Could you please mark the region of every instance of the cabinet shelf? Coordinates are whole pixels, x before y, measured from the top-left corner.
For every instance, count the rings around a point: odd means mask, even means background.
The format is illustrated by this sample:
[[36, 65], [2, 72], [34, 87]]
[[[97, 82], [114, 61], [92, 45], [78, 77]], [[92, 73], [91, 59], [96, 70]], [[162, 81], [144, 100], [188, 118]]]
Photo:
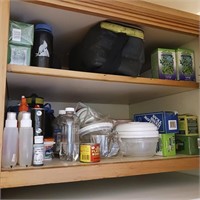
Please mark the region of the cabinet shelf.
[[72, 102], [81, 101], [95, 103], [108, 103], [129, 104], [161, 97], [197, 89], [199, 86], [198, 82], [184, 81], [166, 80], [147, 78], [123, 76], [104, 74], [83, 72], [67, 70], [45, 68], [28, 66], [8, 65], [7, 72], [7, 79], [9, 99], [18, 99], [18, 94], [23, 94], [27, 96], [34, 92], [39, 94], [49, 101]]
[[179, 155], [172, 157], [165, 157], [155, 156], [150, 158], [134, 157], [119, 157], [113, 158], [103, 159], [98, 163], [82, 163], [78, 162], [69, 164], [69, 163], [62, 161], [58, 159], [53, 159], [53, 161], [47, 161], [43, 167], [30, 167], [25, 169], [18, 167], [8, 170], [3, 170], [2, 168], [0, 185], [2, 188], [15, 187], [34, 185], [47, 184], [54, 183], [71, 182], [89, 180], [108, 178], [120, 177], [137, 175], [157, 173], [197, 169], [199, 166], [199, 156], [189, 156]]

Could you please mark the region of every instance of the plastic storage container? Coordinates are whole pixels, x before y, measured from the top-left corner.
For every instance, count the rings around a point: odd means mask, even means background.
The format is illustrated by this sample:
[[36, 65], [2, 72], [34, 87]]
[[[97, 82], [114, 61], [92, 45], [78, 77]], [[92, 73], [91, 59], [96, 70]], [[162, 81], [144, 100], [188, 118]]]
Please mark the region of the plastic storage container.
[[52, 29], [50, 25], [46, 24], [36, 24], [35, 28], [34, 37], [34, 43], [32, 51], [31, 65], [35, 66], [46, 67], [50, 67], [52, 66], [53, 52], [53, 40]]
[[145, 60], [144, 51], [144, 34], [142, 30], [138, 27], [128, 24], [116, 22], [108, 21], [103, 21], [92, 27], [83, 40], [75, 47], [70, 51], [69, 64], [70, 69], [75, 70], [94, 72], [125, 75], [132, 76], [138, 76], [143, 65]]
[[159, 134], [157, 128], [154, 124], [145, 122], [130, 122], [128, 123], [120, 124], [116, 126], [116, 131], [118, 132], [120, 141], [120, 151], [123, 156], [137, 156], [150, 157], [155, 155], [156, 154], [156, 150]]

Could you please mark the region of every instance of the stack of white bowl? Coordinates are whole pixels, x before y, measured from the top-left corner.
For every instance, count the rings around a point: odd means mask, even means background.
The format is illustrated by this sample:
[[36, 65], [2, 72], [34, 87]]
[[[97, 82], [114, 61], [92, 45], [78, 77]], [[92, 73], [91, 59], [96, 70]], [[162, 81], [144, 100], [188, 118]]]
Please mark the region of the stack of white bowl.
[[156, 153], [157, 146], [159, 135], [158, 129], [157, 128], [153, 123], [143, 122], [128, 122], [130, 123], [126, 123], [120, 124], [116, 126], [116, 130], [118, 133], [120, 141], [120, 151], [123, 156], [141, 156], [150, 157], [155, 155]]

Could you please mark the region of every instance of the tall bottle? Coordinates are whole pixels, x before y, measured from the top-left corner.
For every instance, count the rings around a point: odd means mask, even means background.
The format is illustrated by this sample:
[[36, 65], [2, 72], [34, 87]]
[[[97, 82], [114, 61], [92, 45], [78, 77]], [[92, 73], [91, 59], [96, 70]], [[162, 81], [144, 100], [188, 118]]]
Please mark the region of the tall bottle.
[[27, 102], [26, 98], [24, 97], [26, 96], [21, 96], [21, 100], [19, 108], [18, 119], [17, 117], [18, 123], [18, 127], [20, 127], [20, 122], [22, 118], [23, 113], [27, 112], [29, 108]]
[[19, 135], [19, 165], [22, 166], [26, 167], [31, 165], [32, 164], [33, 148], [33, 132], [31, 116], [29, 112], [25, 112], [24, 114], [23, 112], [22, 118], [20, 122]]
[[61, 142], [60, 153], [60, 159], [62, 160], [73, 161], [77, 161], [79, 158], [79, 121], [74, 109], [75, 108], [69, 107], [68, 107], [65, 109], [66, 113], [63, 117], [63, 130]]
[[53, 135], [55, 143], [54, 148], [54, 154], [57, 158], [59, 156], [60, 148], [61, 139], [62, 127], [62, 119], [65, 114], [66, 114], [65, 110], [59, 110], [59, 115], [54, 119], [53, 124]]
[[18, 158], [18, 131], [17, 124], [16, 113], [12, 112], [8, 112], [7, 114], [7, 118], [5, 123], [4, 134], [3, 132], [3, 137], [2, 160], [2, 167], [4, 168], [8, 168], [16, 166]]

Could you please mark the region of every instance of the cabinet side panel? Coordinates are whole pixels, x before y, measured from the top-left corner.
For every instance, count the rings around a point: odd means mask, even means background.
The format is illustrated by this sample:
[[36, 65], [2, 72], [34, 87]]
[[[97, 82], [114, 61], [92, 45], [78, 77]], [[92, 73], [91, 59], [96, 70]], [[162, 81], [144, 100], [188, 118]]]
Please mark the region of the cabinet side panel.
[[[1, 82], [0, 87], [0, 150], [2, 150], [2, 138], [3, 134], [4, 116], [5, 101], [6, 85], [6, 78], [7, 60], [7, 44], [8, 38], [9, 20], [9, 15], [10, 5], [10, 1], [6, 0], [1, 0], [0, 3], [0, 28], [1, 26], [0, 33], [0, 78]], [[0, 154], [0, 164], [1, 162], [1, 152]]]

